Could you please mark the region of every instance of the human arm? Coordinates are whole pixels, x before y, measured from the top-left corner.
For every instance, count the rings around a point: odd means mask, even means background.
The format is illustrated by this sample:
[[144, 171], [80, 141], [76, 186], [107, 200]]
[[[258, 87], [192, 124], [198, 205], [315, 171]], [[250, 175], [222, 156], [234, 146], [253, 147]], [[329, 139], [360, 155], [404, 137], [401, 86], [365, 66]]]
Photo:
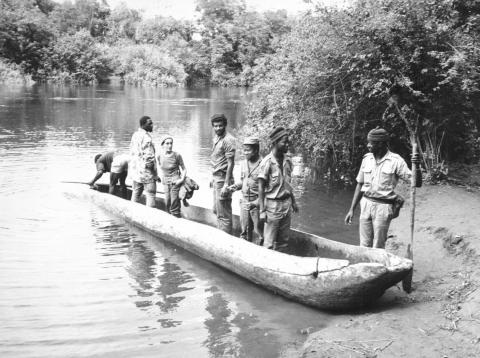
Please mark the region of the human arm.
[[266, 216], [265, 207], [264, 202], [265, 204], [265, 192], [264, 194], [265, 186], [265, 180], [262, 178], [258, 178], [258, 202], [259, 214], [259, 218], [261, 222], [265, 222], [266, 220]]
[[95, 182], [101, 178], [104, 172], [104, 170], [102, 169], [98, 170], [95, 176], [88, 184], [89, 184], [91, 189], [92, 189], [96, 186], [94, 186]]
[[228, 188], [230, 181], [232, 178], [233, 171], [234, 165], [234, 158], [233, 156], [227, 158], [227, 168], [224, 186], [223, 187], [221, 191], [221, 195], [224, 196], [228, 194], [229, 192]]
[[354, 212], [363, 195], [363, 193], [361, 190], [363, 183], [358, 182], [356, 187], [352, 201], [351, 206], [345, 218], [345, 224], [351, 225], [352, 221], [354, 215]]
[[183, 161], [183, 159], [180, 154], [179, 157], [178, 161], [179, 161], [178, 165], [180, 173], [180, 178], [176, 181], [175, 185], [178, 186], [182, 185], [184, 182], [186, 177], [187, 171]]

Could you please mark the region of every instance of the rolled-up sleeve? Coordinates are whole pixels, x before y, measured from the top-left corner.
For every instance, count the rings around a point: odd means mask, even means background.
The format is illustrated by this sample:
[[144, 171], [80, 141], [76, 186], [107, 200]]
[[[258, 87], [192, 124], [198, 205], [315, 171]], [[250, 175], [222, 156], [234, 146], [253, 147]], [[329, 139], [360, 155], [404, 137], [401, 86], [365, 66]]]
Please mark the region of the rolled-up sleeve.
[[403, 158], [399, 158], [397, 162], [396, 174], [403, 180], [407, 182], [409, 182], [411, 180], [412, 174], [411, 170], [408, 167], [404, 159]]
[[223, 141], [224, 147], [225, 158], [234, 158], [235, 156], [235, 150], [236, 150], [235, 146], [235, 142], [234, 138], [225, 138], [224, 143]]

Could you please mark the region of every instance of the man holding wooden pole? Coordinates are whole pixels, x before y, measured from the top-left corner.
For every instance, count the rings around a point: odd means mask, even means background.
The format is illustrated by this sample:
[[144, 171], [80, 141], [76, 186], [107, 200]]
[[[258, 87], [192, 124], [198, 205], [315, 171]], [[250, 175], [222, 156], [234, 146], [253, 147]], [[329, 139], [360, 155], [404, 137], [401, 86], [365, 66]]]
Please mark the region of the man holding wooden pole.
[[[377, 128], [370, 131], [367, 137], [369, 153], [364, 156], [357, 178], [357, 184], [350, 209], [345, 218], [345, 224], [351, 224], [355, 209], [359, 203], [361, 208], [359, 225], [360, 245], [369, 247], [384, 248], [388, 235], [388, 231], [391, 220], [398, 216], [403, 199], [394, 191], [399, 178], [409, 182], [412, 178], [412, 172], [408, 167], [402, 157], [388, 150], [389, 133], [384, 129]], [[412, 165], [416, 166], [415, 187], [421, 187], [422, 183], [421, 172], [419, 168], [420, 156], [416, 152], [411, 157]]]

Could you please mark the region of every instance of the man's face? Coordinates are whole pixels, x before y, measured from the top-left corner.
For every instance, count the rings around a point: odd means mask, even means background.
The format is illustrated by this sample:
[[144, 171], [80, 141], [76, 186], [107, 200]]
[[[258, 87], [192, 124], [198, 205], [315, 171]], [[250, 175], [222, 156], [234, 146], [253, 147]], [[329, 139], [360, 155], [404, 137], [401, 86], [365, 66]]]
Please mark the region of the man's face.
[[153, 130], [153, 121], [150, 119], [148, 119], [145, 124], [144, 123], [143, 129], [148, 132], [152, 132]]
[[367, 148], [371, 153], [375, 155], [381, 153], [384, 149], [386, 145], [386, 143], [384, 142], [372, 141], [368, 141], [367, 146]]
[[287, 134], [280, 139], [278, 141], [276, 145], [279, 150], [283, 153], [287, 153], [289, 148], [289, 138]]
[[226, 125], [221, 121], [218, 122], [214, 122], [212, 125], [216, 135], [220, 136], [224, 134]]
[[250, 160], [255, 157], [258, 153], [258, 152], [254, 146], [252, 145], [244, 144], [243, 147], [243, 151], [244, 155], [247, 160]]

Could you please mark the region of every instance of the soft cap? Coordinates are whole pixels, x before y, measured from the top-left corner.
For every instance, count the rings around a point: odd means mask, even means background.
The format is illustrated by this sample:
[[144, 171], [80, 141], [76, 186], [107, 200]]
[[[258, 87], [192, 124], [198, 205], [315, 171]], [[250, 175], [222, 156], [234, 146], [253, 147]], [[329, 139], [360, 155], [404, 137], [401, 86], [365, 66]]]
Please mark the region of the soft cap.
[[251, 137], [246, 137], [243, 142], [244, 145], [259, 145], [259, 138], [255, 136], [249, 136]]
[[279, 140], [281, 138], [286, 135], [288, 135], [288, 133], [285, 128], [281, 127], [276, 127], [270, 132], [269, 137], [271, 141], [271, 142], [275, 142]]
[[367, 136], [367, 140], [373, 142], [385, 142], [389, 140], [390, 138], [389, 134], [385, 129], [377, 127], [378, 128], [373, 129], [369, 132]]

